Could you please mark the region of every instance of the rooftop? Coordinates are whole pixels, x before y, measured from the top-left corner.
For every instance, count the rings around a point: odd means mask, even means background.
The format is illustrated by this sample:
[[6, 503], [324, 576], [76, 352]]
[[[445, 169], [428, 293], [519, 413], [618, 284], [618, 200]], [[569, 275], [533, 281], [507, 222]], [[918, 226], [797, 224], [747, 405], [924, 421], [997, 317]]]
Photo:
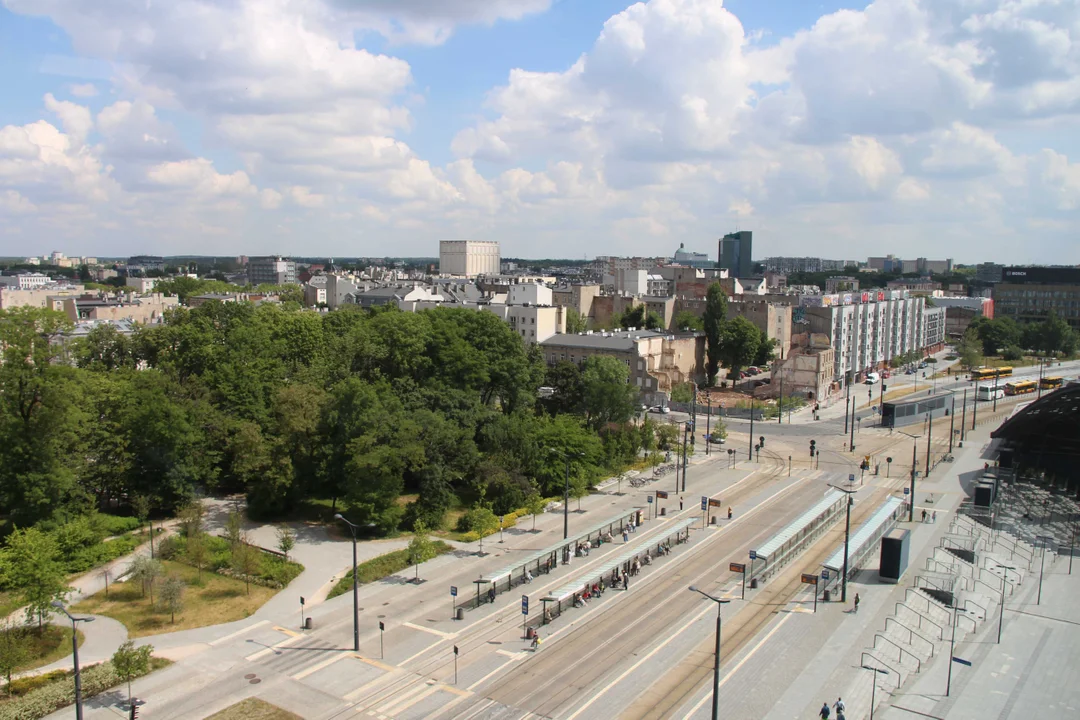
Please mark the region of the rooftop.
[[[597, 349], [628, 350], [632, 349], [639, 340], [668, 337], [674, 339], [675, 333], [646, 330], [627, 330], [610, 332], [590, 332], [575, 334], [558, 334], [539, 344], [542, 345], [576, 347]], [[691, 337], [696, 334], [681, 334], [685, 337]]]

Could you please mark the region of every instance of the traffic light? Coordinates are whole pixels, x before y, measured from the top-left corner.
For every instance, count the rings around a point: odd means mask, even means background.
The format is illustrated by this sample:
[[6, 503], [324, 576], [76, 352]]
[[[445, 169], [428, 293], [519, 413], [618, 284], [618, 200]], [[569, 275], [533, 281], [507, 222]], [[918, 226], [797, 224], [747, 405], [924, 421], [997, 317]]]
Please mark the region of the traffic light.
[[759, 443], [760, 447], [764, 447], [765, 443], [765, 437], [763, 436], [759, 436]]
[[383, 621], [379, 621], [379, 623], [378, 623], [380, 631], [384, 631], [385, 630], [385, 626]]
[[455, 645], [453, 648], [454, 655], [456, 656], [459, 654], [459, 650], [458, 646]]
[[132, 703], [129, 710], [129, 720], [137, 720], [138, 716], [138, 709], [136, 705]]
[[883, 395], [886, 391], [887, 393], [887, 385], [883, 383], [882, 386], [882, 391]]
[[816, 448], [816, 441], [814, 440], [810, 440], [810, 456], [813, 457], [815, 456]]

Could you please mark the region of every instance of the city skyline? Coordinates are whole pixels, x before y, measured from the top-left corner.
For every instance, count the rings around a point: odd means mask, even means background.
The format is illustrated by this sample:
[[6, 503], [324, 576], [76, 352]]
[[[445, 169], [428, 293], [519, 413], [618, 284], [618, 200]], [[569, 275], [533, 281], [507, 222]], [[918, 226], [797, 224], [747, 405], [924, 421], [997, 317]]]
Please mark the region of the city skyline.
[[435, 15], [426, 2], [370, 2], [362, 12], [336, 0], [205, 5], [184, 0], [164, 5], [116, 1], [87, 7], [75, 0], [4, 0], [0, 14], [0, 52], [7, 99], [0, 121], [0, 256], [39, 256], [58, 249], [70, 255], [292, 255], [434, 257], [441, 239], [499, 240], [504, 257], [671, 256], [679, 246], [714, 257], [718, 238], [737, 229], [753, 230], [757, 262], [768, 256], [867, 257], [891, 252], [905, 258], [952, 257], [959, 264], [1080, 264], [1080, 173], [1074, 78], [1080, 62], [1076, 5], [910, 0], [824, 3], [674, 0], [573, 3], [532, 0], [444, 3]]

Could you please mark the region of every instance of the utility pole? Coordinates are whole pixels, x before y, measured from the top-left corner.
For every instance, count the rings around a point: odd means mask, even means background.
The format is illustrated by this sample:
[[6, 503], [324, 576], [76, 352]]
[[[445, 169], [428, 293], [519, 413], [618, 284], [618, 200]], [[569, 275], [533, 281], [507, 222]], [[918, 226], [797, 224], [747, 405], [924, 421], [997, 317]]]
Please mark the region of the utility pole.
[[928, 415], [929, 422], [928, 431], [928, 436], [925, 472], [924, 477], [928, 478], [930, 473], [930, 465], [932, 441], [932, 410]]
[[953, 453], [953, 446], [955, 430], [955, 395], [952, 395], [952, 408], [950, 414], [950, 422], [949, 445], [949, 453]]
[[841, 579], [841, 602], [846, 604], [846, 595], [847, 579], [849, 572], [849, 554], [850, 528], [850, 509], [853, 503], [851, 496], [858, 491], [851, 489], [845, 489], [830, 483], [830, 487], [839, 490], [845, 494], [845, 503], [846, 507], [845, 524], [844, 557], [842, 574]]
[[910, 487], [909, 518], [909, 522], [914, 522], [915, 484], [917, 457], [917, 439], [913, 443], [913, 450], [911, 470]]
[[778, 423], [782, 425], [783, 415], [782, 409], [783, 403], [783, 376], [781, 373], [780, 382], [780, 391], [778, 403]]
[[972, 425], [970, 429], [972, 431], [976, 430], [977, 419], [978, 397], [978, 378], [976, 375], [975, 386], [975, 392], [973, 406], [973, 418]]
[[753, 439], [754, 407], [754, 398], [751, 394], [750, 419], [750, 432], [748, 446], [748, 460], [753, 461]]
[[963, 402], [962, 421], [961, 425], [960, 436], [960, 442], [961, 446], [965, 439], [966, 435], [966, 403], [967, 391], [966, 387], [964, 391]]
[[711, 401], [711, 391], [707, 395], [707, 407], [708, 411], [707, 416], [706, 449], [706, 455], [709, 456], [711, 455]]

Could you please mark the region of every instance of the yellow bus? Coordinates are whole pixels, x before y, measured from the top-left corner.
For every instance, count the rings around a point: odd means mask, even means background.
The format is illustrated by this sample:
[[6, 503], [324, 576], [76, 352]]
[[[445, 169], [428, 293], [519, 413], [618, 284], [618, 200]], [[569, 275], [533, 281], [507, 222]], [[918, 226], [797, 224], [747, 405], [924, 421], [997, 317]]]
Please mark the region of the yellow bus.
[[1033, 393], [1037, 390], [1038, 384], [1032, 380], [1024, 381], [1012, 382], [1005, 384], [1005, 395], [1010, 396]]
[[972, 371], [971, 376], [971, 380], [982, 380], [1012, 376], [1014, 368], [1006, 366], [995, 368], [980, 368]]
[[1059, 377], [1045, 377], [1040, 380], [1039, 386], [1045, 390], [1059, 388], [1063, 386], [1063, 378]]

